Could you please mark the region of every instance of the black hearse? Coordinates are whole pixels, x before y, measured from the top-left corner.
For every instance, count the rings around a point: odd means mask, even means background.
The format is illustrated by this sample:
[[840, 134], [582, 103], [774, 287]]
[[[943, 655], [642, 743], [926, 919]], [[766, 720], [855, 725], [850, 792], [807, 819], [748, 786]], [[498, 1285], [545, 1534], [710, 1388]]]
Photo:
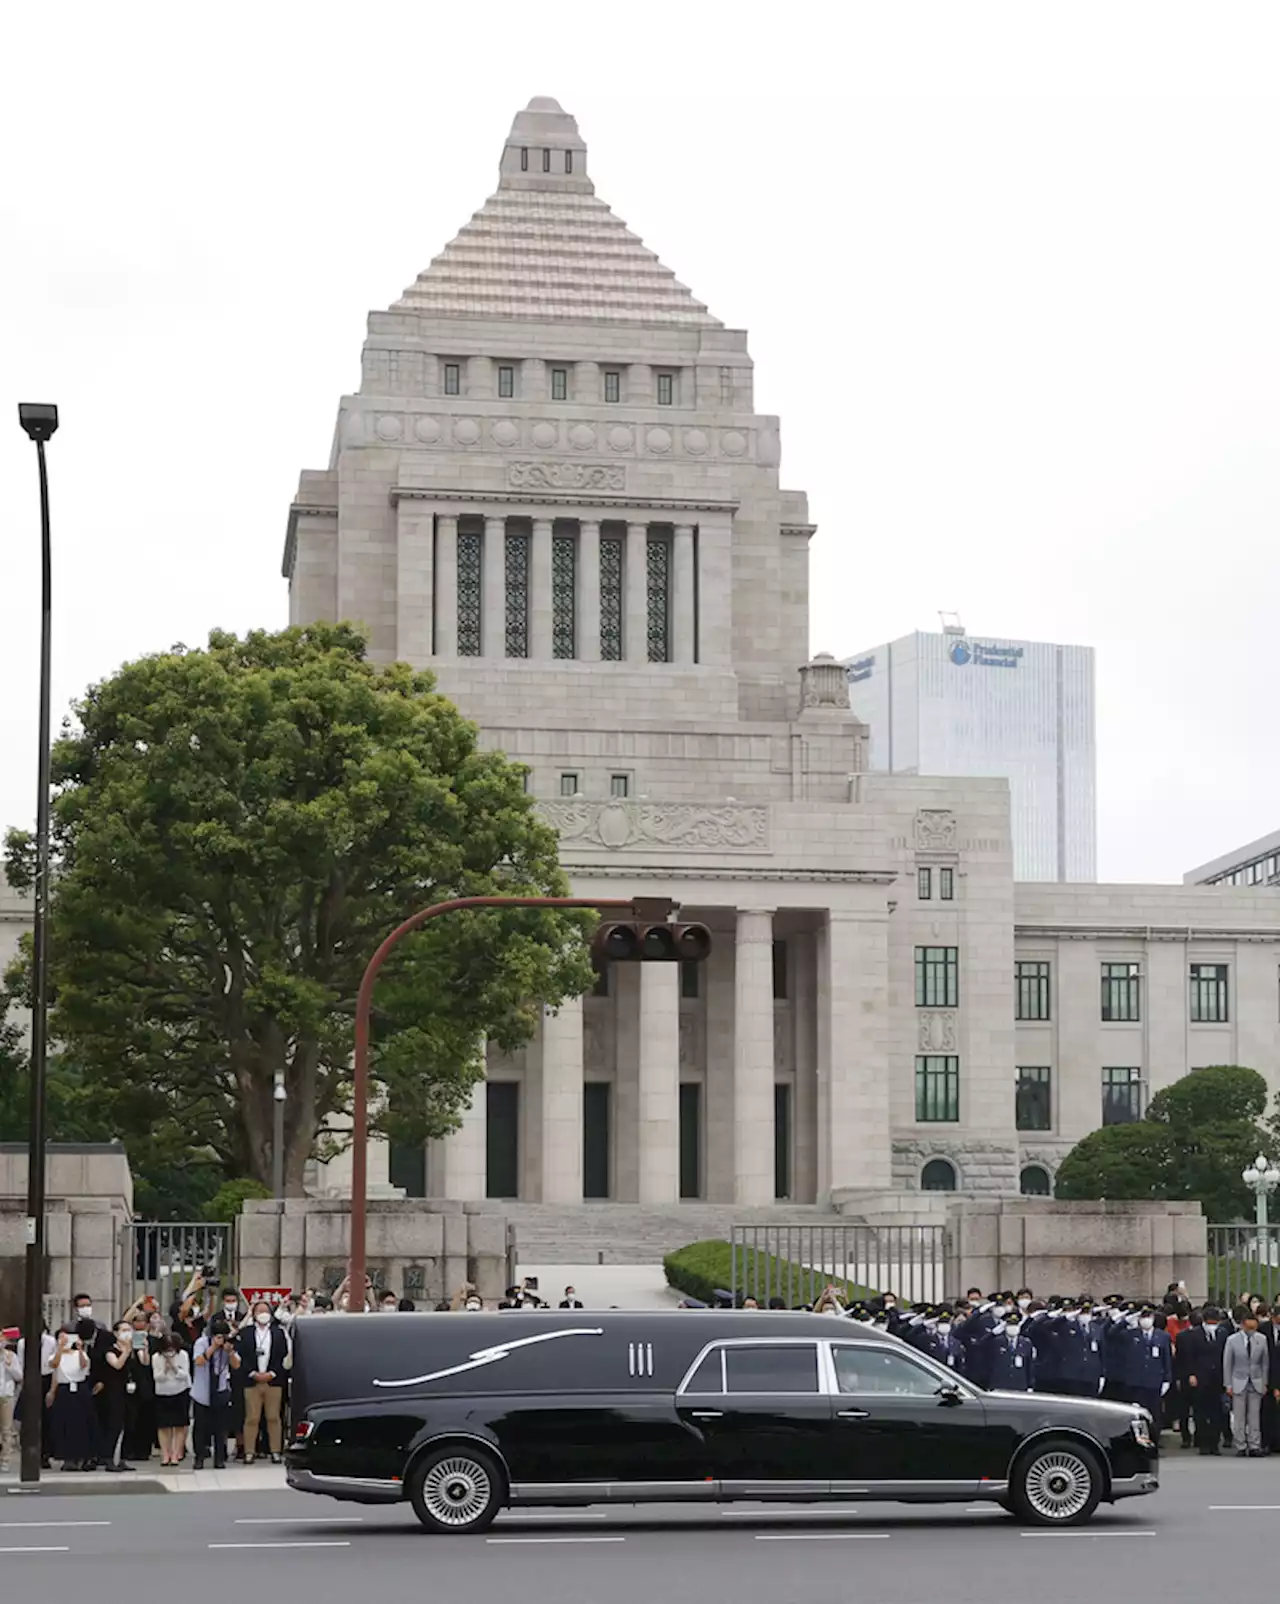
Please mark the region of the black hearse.
[[435, 1532], [478, 1532], [505, 1506], [662, 1502], [886, 1500], [916, 1503], [993, 1500], [1031, 1523], [1067, 1527], [1087, 1520], [1100, 1502], [1156, 1490], [1150, 1416], [1135, 1406], [1039, 1394], [985, 1393], [892, 1336], [830, 1316], [742, 1311], [598, 1312], [507, 1311], [498, 1313], [311, 1316], [296, 1322], [292, 1379], [294, 1438], [286, 1457], [290, 1487], [368, 1504], [409, 1499], [422, 1525]]

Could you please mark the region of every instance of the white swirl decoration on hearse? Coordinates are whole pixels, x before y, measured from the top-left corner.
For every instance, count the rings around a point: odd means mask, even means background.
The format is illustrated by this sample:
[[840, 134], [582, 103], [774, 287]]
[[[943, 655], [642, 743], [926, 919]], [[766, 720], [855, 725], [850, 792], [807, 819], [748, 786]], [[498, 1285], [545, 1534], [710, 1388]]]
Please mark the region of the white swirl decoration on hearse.
[[603, 1328], [570, 1328], [540, 1333], [529, 1337], [515, 1339], [475, 1351], [462, 1363], [414, 1377], [395, 1380], [373, 1379], [373, 1386], [380, 1388], [400, 1388], [424, 1384], [487, 1366], [505, 1359], [515, 1350], [566, 1337], [603, 1334]]
[[658, 846], [687, 850], [713, 850], [729, 852], [765, 852], [769, 851], [767, 810], [763, 807], [737, 806], [712, 807], [695, 804], [627, 804], [616, 802], [543, 802], [538, 811], [558, 833], [562, 842], [600, 845], [615, 851], [630, 847]]

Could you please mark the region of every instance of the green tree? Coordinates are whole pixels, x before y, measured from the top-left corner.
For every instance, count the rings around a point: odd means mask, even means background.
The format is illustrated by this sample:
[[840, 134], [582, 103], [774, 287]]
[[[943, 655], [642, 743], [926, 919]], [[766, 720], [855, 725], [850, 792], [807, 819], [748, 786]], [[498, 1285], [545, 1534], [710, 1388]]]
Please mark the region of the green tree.
[[[478, 747], [476, 731], [435, 688], [431, 675], [368, 662], [363, 637], [344, 624], [236, 637], [215, 631], [205, 650], [179, 648], [132, 663], [87, 692], [54, 752], [54, 888], [51, 905], [51, 1033], [77, 1065], [84, 1085], [128, 1134], [180, 1130], [189, 1149], [210, 1153], [221, 1178], [269, 1181], [273, 1077], [282, 1072], [286, 1089], [285, 1182], [295, 1196], [325, 1122], [350, 1110], [354, 1001], [364, 965], [383, 937], [412, 911], [456, 895], [566, 894], [554, 833], [536, 818], [521, 767]], [[590, 916], [545, 909], [454, 914], [407, 939], [383, 972], [374, 1024], [374, 1071], [383, 1094], [374, 1124], [401, 1141], [422, 1141], [454, 1129], [482, 1071], [482, 1038], [515, 1049], [532, 1035], [541, 1008], [586, 990], [591, 977], [583, 938]], [[15, 887], [30, 887], [35, 862], [29, 834], [9, 832], [6, 868]], [[9, 976], [25, 997], [26, 963]]]
[[1252, 1197], [1239, 1176], [1267, 1138], [1259, 1122], [1266, 1109], [1269, 1091], [1262, 1075], [1242, 1066], [1213, 1066], [1188, 1074], [1153, 1096], [1145, 1120], [1098, 1129], [1078, 1143], [1065, 1158], [1056, 1177], [1055, 1195], [1062, 1199], [1165, 1200], [1199, 1200], [1208, 1219], [1225, 1223], [1248, 1215]]

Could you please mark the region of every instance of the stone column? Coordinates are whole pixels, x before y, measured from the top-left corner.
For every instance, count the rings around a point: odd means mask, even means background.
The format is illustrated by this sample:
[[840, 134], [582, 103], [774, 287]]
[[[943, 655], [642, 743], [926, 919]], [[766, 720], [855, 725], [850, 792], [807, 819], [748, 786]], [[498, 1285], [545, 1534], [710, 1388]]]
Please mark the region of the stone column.
[[624, 651], [625, 660], [630, 663], [648, 663], [647, 523], [628, 523], [627, 530], [624, 599], [625, 614]]
[[826, 925], [823, 966], [818, 977], [820, 1020], [825, 1012], [825, 1028], [819, 1032], [820, 1051], [826, 1055], [827, 1108], [825, 1122], [818, 1128], [828, 1189], [850, 1187], [889, 1190], [892, 1180], [888, 1006], [888, 911], [858, 915], [830, 912]]
[[728, 668], [732, 661], [732, 514], [726, 513], [702, 513], [699, 518], [697, 549], [699, 578], [698, 661], [707, 667]]
[[613, 1102], [613, 1196], [619, 1202], [639, 1201], [638, 1173], [640, 1142], [639, 1060], [641, 1031], [641, 971], [650, 965], [624, 963], [614, 966], [610, 974], [615, 1031], [615, 1072]]
[[672, 661], [678, 664], [692, 664], [695, 660], [695, 600], [693, 527], [686, 525], [676, 525], [674, 530], [673, 595], [672, 617], [673, 621], [673, 644]]
[[738, 910], [735, 969], [734, 1094], [734, 1201], [741, 1205], [768, 1204], [774, 1202], [774, 1016], [772, 970], [772, 914], [765, 910]]
[[553, 655], [552, 609], [552, 520], [548, 518], [534, 518], [532, 526], [531, 567], [530, 576], [530, 657], [536, 662], [549, 662]]
[[732, 934], [717, 928], [714, 934], [711, 954], [702, 968], [706, 991], [706, 1077], [702, 1116], [705, 1165], [704, 1194], [709, 1202], [732, 1204], [734, 1200], [734, 1071], [735, 955]]
[[433, 1198], [469, 1201], [484, 1199], [487, 1194], [487, 1081], [481, 1080], [474, 1086], [471, 1100], [459, 1129], [447, 1136], [428, 1144], [427, 1165], [428, 1194]]
[[505, 595], [505, 518], [489, 516], [485, 520], [485, 538], [482, 570], [483, 584], [482, 652], [486, 658], [506, 658]]
[[634, 363], [629, 365], [626, 371], [626, 382], [625, 399], [629, 404], [642, 406], [652, 404], [654, 400], [652, 369], [648, 364]]
[[593, 406], [601, 401], [600, 368], [598, 363], [590, 361], [579, 361], [574, 363], [570, 397], [575, 403]]
[[544, 402], [548, 397], [547, 363], [541, 358], [526, 358], [521, 365], [518, 399], [529, 402]]
[[580, 997], [566, 1000], [557, 1011], [544, 1009], [542, 1026], [541, 1195], [543, 1202], [578, 1203], [583, 1200], [583, 1001]]
[[582, 520], [579, 525], [576, 637], [578, 660], [598, 663], [601, 655], [600, 628], [600, 524], [598, 520]]
[[458, 519], [456, 515], [442, 515], [437, 518], [436, 538], [435, 589], [435, 656], [440, 657], [451, 657], [457, 654], [457, 533]]
[[467, 379], [465, 392], [469, 399], [486, 399], [493, 398], [495, 394], [495, 365], [491, 358], [483, 356], [474, 356], [467, 359]]
[[817, 1189], [816, 1163], [817, 1111], [816, 976], [815, 940], [812, 932], [803, 932], [791, 938], [794, 955], [793, 975], [794, 981], [793, 1004], [795, 1023], [794, 1133], [795, 1167], [793, 1197], [799, 1204], [815, 1201]]
[[432, 512], [422, 502], [402, 500], [397, 507], [396, 589], [396, 656], [420, 667], [432, 654], [433, 562], [434, 533]]
[[638, 1202], [645, 1203], [669, 1203], [679, 1201], [679, 965], [674, 963], [652, 962], [639, 965], [640, 979], [639, 1082], [639, 1153]]
[[440, 366], [439, 357], [434, 354], [423, 354], [423, 396], [434, 397], [440, 395]]

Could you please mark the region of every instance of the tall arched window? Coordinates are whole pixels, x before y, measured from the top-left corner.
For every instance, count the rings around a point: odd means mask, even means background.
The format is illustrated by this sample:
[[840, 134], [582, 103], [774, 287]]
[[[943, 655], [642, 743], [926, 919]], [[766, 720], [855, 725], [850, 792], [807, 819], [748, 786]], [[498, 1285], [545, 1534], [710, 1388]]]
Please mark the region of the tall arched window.
[[947, 1191], [955, 1191], [957, 1187], [957, 1178], [955, 1166], [946, 1158], [935, 1158], [926, 1163], [921, 1174], [921, 1186], [922, 1190]]
[[1050, 1176], [1045, 1166], [1034, 1164], [1022, 1168], [1020, 1175], [1020, 1191], [1023, 1196], [1052, 1196], [1052, 1188]]

